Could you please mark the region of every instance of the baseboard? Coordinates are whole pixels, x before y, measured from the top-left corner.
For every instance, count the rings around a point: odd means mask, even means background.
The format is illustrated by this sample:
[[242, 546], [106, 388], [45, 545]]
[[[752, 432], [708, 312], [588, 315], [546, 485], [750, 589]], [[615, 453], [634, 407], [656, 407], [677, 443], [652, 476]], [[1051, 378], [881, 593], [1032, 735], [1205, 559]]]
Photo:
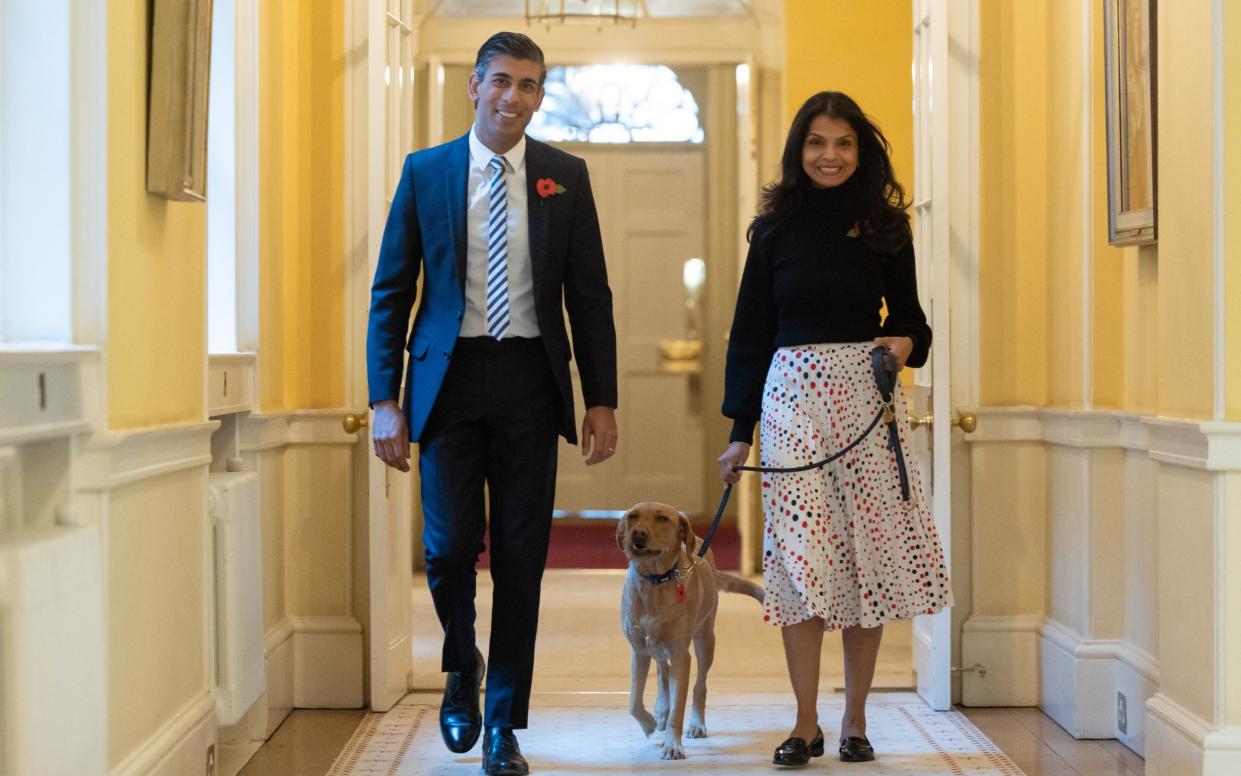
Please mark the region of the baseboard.
[[211, 692], [205, 690], [188, 704], [153, 736], [111, 770], [112, 776], [183, 776], [187, 774], [206, 773], [208, 758], [213, 757], [216, 738], [215, 700]]
[[1213, 731], [1205, 738], [1204, 776], [1234, 776], [1241, 773], [1241, 727], [1230, 727]]
[[1145, 719], [1146, 731], [1146, 776], [1190, 776], [1204, 773], [1205, 740], [1211, 732], [1211, 725], [1193, 714], [1161, 693], [1157, 693], [1147, 702]]
[[[963, 623], [961, 645], [962, 687], [961, 703], [966, 706], [1034, 706], [1039, 704], [1040, 688], [1039, 634], [1043, 617], [1035, 615], [1013, 616], [972, 616]], [[969, 668], [980, 665], [985, 671], [985, 676]]]
[[360, 708], [364, 705], [363, 692], [363, 650], [361, 625], [352, 617], [329, 616], [325, 617], [289, 617], [293, 627], [294, 677], [294, 706], [298, 708]]
[[1161, 693], [1157, 693], [1148, 702], [1146, 708], [1146, 776], [1234, 776], [1241, 772], [1241, 726], [1213, 729], [1210, 723], [1202, 719]]
[[262, 692], [256, 701], [234, 725], [217, 727], [216, 768], [215, 776], [236, 776], [250, 759], [266, 741], [266, 729], [268, 706], [266, 692]]
[[1147, 744], [1146, 715], [1143, 710], [1158, 690], [1160, 680], [1158, 666], [1154, 658], [1131, 642], [1123, 641], [1118, 644], [1115, 666], [1115, 691], [1124, 695], [1127, 711], [1127, 730], [1121, 731], [1118, 726], [1114, 733], [1115, 738], [1141, 756], [1145, 757]]
[[1114, 738], [1117, 725], [1116, 684], [1115, 671], [1118, 642], [1110, 640], [1087, 640], [1057, 621], [1049, 620], [1044, 623], [1041, 633], [1041, 708], [1071, 735], [1078, 739]]
[[294, 693], [293, 626], [287, 618], [282, 620], [265, 634], [263, 645], [265, 680], [265, 690], [236, 725], [219, 728], [217, 732], [216, 776], [235, 776], [271, 736], [292, 710]]
[[266, 635], [264, 642], [264, 648], [266, 675], [266, 691], [265, 698], [267, 713], [262, 733], [264, 740], [270, 737], [293, 709], [295, 680], [293, 639], [294, 631], [289, 619], [284, 619]]

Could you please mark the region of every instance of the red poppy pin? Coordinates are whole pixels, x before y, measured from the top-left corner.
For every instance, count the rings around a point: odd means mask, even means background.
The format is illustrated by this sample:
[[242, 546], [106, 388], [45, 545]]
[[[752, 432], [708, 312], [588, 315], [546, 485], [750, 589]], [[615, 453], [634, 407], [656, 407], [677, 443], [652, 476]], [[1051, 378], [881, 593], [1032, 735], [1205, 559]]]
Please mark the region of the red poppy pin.
[[551, 178], [543, 178], [536, 181], [536, 190], [538, 194], [543, 200], [555, 195], [564, 193], [567, 190], [564, 186], [557, 183]]

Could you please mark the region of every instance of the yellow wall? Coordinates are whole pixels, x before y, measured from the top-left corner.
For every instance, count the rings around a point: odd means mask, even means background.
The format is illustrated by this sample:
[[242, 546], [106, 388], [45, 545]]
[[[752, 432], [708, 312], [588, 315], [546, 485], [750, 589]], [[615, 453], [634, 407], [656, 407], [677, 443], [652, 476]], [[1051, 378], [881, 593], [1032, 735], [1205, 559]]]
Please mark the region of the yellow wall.
[[820, 91], [842, 91], [850, 95], [879, 126], [892, 145], [892, 158], [898, 180], [911, 192], [913, 184], [913, 137], [911, 61], [912, 51], [912, 12], [910, 2], [855, 3], [826, 3], [821, 0], [786, 0], [786, 33], [785, 119], [782, 129], [785, 133], [793, 116], [808, 97]]
[[[344, 164], [343, 9], [341, 0], [317, 0], [305, 3], [261, 5], [261, 138], [260, 403], [267, 410], [342, 406], [344, 394]], [[171, 202], [145, 192], [148, 3], [129, 1], [109, 11], [109, 260], [108, 383], [110, 427], [121, 429], [200, 420], [204, 417], [206, 211], [204, 204]]]
[[1226, 276], [1225, 281], [1226, 403], [1226, 418], [1233, 421], [1241, 420], [1241, 7], [1235, 4], [1223, 4], [1224, 26], [1224, 87], [1225, 135], [1224, 164], [1225, 184], [1224, 199]]
[[1159, 338], [1157, 344], [1160, 362], [1159, 409], [1163, 414], [1181, 417], [1210, 417], [1212, 413], [1213, 262], [1212, 117], [1214, 110], [1211, 39], [1213, 32], [1210, 4], [1179, 4], [1170, 9], [1163, 3], [1159, 8], [1158, 116], [1159, 298]]
[[[1103, 45], [1095, 45], [1093, 49], [1091, 115], [1092, 133], [1091, 206], [1094, 217], [1090, 225], [1092, 254], [1091, 301], [1093, 315], [1091, 324], [1093, 404], [1096, 408], [1152, 412], [1156, 408], [1155, 360], [1143, 357], [1155, 335], [1158, 320], [1155, 304], [1157, 248], [1113, 247], [1108, 243], [1106, 141], [1105, 62]], [[1103, 29], [1102, 3], [1094, 3], [1092, 23], [1096, 32]]]
[[982, 401], [987, 404], [1046, 404], [1048, 400], [1046, 259], [1048, 234], [1047, 193], [1048, 98], [1045, 77], [1048, 44], [1045, 19], [1037, 4], [1007, 3], [985, 4], [980, 8], [980, 311], [983, 324], [979, 333], [984, 362], [980, 387]]
[[270, 3], [261, 5], [261, 182], [260, 403], [264, 411], [342, 406], [344, 399], [344, 57], [343, 6], [341, 0], [315, 0], [303, 3]]
[[204, 204], [171, 202], [145, 191], [149, 3], [144, 0], [124, 0], [108, 5], [108, 342], [108, 418], [110, 427], [119, 429], [198, 420], [204, 417], [205, 372], [205, 258], [206, 212]]
[[[1088, 20], [1081, 4], [1067, 0], [1036, 4], [1007, 1], [980, 5], [980, 187], [982, 395], [983, 404], [1109, 408], [1195, 418], [1212, 417], [1212, 340], [1211, 117], [1212, 111], [1209, 8], [1160, 11], [1158, 79], [1159, 240], [1155, 245], [1120, 249], [1107, 244], [1107, 180], [1103, 20], [1100, 5], [1090, 5]], [[1083, 46], [1065, 43], [1092, 40], [1089, 56]], [[1233, 315], [1231, 326], [1241, 330], [1241, 315]], [[1241, 409], [1240, 388], [1230, 395]], [[1090, 289], [1083, 285], [1089, 266]]]

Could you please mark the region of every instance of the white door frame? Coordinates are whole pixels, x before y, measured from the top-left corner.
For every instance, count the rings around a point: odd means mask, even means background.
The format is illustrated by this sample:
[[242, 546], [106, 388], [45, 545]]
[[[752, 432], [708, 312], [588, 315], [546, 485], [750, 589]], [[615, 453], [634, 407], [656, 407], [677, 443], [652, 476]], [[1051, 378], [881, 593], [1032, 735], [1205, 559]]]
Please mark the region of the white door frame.
[[[979, 208], [980, 191], [980, 92], [979, 77], [980, 31], [980, 0], [948, 0], [948, 66], [950, 126], [948, 144], [950, 157], [947, 167], [951, 182], [949, 205], [949, 258], [942, 270], [949, 275], [951, 306], [949, 311], [951, 346], [951, 397], [949, 409], [956, 413], [975, 410], [979, 407], [980, 361], [980, 296], [979, 277], [980, 255]], [[962, 625], [972, 606], [971, 552], [970, 547], [971, 520], [969, 483], [970, 437], [960, 433], [952, 433], [953, 482], [957, 485], [952, 494], [952, 534], [943, 538], [952, 548], [955, 603], [952, 619], [952, 665], [961, 666], [960, 651]], [[953, 681], [952, 702], [960, 702], [960, 681]]]
[[[394, 3], [412, 12], [413, 0], [369, 0], [346, 5], [345, 36], [347, 71], [345, 84], [346, 206], [345, 336], [346, 404], [365, 417], [368, 400], [366, 344], [370, 286], [378, 256], [391, 187], [387, 174], [408, 149], [399, 148], [401, 124], [393, 109], [398, 107], [388, 81], [413, 75], [411, 50], [401, 74], [389, 69], [390, 45], [394, 36], [410, 36], [413, 48], [417, 46], [416, 22], [388, 9]], [[389, 470], [371, 454], [368, 429], [363, 429], [354, 462], [358, 535], [366, 540], [354, 552], [363, 593], [358, 610], [364, 614], [368, 705], [375, 711], [387, 711], [410, 689], [412, 660], [412, 566], [410, 532], [412, 527], [410, 488], [416, 486], [416, 477]]]
[[[916, 218], [924, 219], [918, 230], [928, 232], [930, 244], [919, 245], [921, 274], [921, 297], [931, 301], [931, 321], [940, 345], [932, 350], [930, 375], [935, 388], [930, 409], [937, 421], [931, 429], [933, 509], [949, 569], [968, 568], [968, 541], [955, 541], [958, 536], [968, 540], [968, 492], [960, 492], [969, 479], [952, 474], [968, 464], [968, 451], [950, 423], [960, 410], [976, 405], [978, 378], [978, 0], [913, 0], [916, 175], [914, 192]], [[950, 709], [954, 697], [953, 664], [959, 654], [960, 611], [968, 611], [968, 573], [954, 583], [958, 600], [954, 610], [914, 620], [914, 660], [920, 695], [936, 710]], [[920, 111], [927, 111], [928, 125], [921, 125]], [[921, 369], [915, 383], [925, 385], [925, 374]], [[954, 564], [954, 549], [967, 555]]]

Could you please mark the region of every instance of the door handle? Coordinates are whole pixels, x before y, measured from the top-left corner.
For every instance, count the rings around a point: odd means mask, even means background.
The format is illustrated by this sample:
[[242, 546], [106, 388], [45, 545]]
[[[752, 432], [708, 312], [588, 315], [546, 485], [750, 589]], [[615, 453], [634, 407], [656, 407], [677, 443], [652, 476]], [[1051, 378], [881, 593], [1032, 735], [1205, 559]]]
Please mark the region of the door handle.
[[345, 432], [351, 434], [368, 425], [368, 420], [365, 414], [361, 415], [356, 415], [351, 413], [345, 415], [342, 421], [342, 427]]
[[[952, 419], [952, 426], [960, 428], [965, 433], [971, 433], [975, 431], [977, 427], [977, 417], [972, 413], [959, 413]], [[933, 426], [934, 420], [933, 414], [929, 413], [923, 417], [913, 416], [909, 416], [910, 428], [915, 430], [923, 426], [930, 428]]]

